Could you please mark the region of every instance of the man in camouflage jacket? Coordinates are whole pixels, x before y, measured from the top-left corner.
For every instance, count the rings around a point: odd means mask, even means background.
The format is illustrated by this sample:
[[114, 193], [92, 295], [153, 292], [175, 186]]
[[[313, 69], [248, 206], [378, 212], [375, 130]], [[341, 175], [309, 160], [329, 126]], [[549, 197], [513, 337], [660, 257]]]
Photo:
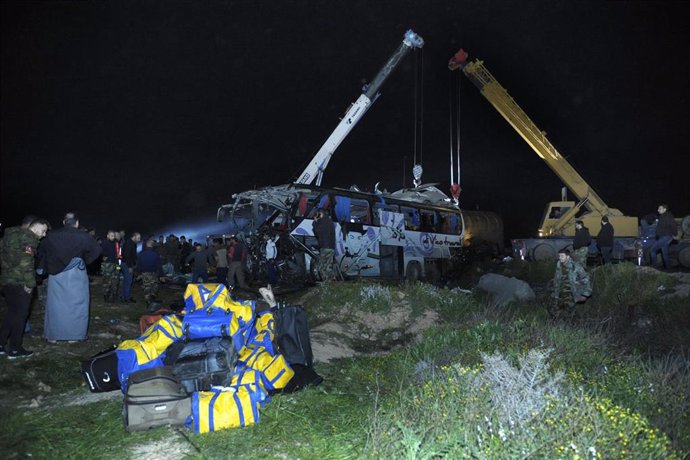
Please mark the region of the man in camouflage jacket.
[[48, 228], [47, 222], [42, 219], [35, 219], [27, 228], [21, 227], [14, 227], [8, 228], [0, 246], [0, 254], [1, 266], [0, 281], [8, 306], [7, 314], [0, 327], [0, 354], [7, 353], [9, 359], [13, 359], [28, 356], [33, 353], [24, 349], [22, 345], [24, 330], [34, 289], [36, 285], [35, 262], [35, 255], [40, 239], [44, 237]]
[[557, 263], [553, 283], [553, 301], [550, 312], [552, 316], [557, 316], [564, 312], [567, 316], [573, 316], [575, 313], [575, 304], [580, 303], [584, 303], [592, 294], [592, 285], [590, 277], [586, 270], [582, 265], [571, 258], [569, 249], [562, 249], [558, 255], [559, 259]]

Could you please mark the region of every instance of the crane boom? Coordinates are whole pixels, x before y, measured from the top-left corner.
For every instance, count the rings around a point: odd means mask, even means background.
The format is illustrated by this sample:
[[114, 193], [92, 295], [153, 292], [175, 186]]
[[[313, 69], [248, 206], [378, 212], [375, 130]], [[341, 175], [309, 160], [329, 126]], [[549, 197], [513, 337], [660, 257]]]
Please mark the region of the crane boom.
[[316, 179], [316, 185], [320, 185], [325, 170], [334, 152], [377, 98], [379, 94], [379, 89], [388, 77], [396, 68], [409, 51], [415, 48], [421, 48], [425, 41], [412, 30], [408, 30], [405, 34], [402, 42], [371, 82], [363, 89], [363, 93], [358, 98], [348, 109], [341, 121], [314, 156], [308, 165], [298, 177], [296, 184], [312, 184]]
[[[569, 210], [558, 217], [555, 221], [547, 222], [549, 216], [545, 216], [540, 233], [547, 235], [561, 234], [566, 226], [572, 226], [576, 215], [582, 207], [588, 210], [591, 223], [605, 215], [620, 221], [620, 232], [637, 234], [637, 219], [624, 216], [620, 210], [609, 207], [590, 185], [558, 151], [548, 139], [545, 132], [541, 131], [502, 86], [498, 82], [480, 60], [467, 61], [468, 54], [461, 48], [449, 62], [449, 69], [454, 70], [460, 68], [481, 93], [537, 154], [550, 167], [577, 199], [578, 203], [573, 206], [563, 206]], [[590, 225], [598, 229], [598, 222]]]

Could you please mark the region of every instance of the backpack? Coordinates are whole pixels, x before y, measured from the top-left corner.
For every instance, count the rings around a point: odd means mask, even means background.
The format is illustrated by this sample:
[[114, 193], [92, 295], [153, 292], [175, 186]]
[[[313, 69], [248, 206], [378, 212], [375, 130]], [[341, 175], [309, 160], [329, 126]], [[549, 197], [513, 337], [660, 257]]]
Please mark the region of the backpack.
[[181, 342], [172, 345], [166, 355], [165, 363], [171, 366], [173, 376], [178, 379], [186, 392], [190, 394], [196, 391], [209, 391], [214, 386], [229, 386], [238, 356], [235, 346], [230, 338], [215, 337], [210, 339]]

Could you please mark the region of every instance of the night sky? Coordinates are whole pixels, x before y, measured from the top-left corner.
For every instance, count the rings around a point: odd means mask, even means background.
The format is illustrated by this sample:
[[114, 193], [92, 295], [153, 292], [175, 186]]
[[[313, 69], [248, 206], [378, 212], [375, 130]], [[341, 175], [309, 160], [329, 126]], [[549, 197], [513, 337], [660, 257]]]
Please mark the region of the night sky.
[[508, 238], [533, 235], [546, 202], [559, 199], [561, 182], [468, 81], [449, 74], [447, 60], [461, 47], [481, 60], [562, 153], [610, 206], [639, 217], [655, 210], [658, 202], [667, 202], [676, 216], [690, 215], [690, 73], [687, 61], [690, 54], [690, 2], [481, 1], [137, 1], [3, 1], [2, 7], [0, 218], [5, 226], [15, 225], [28, 212], [47, 217], [55, 227], [65, 211], [77, 211], [84, 226], [95, 227], [100, 235], [110, 228], [150, 233], [213, 223], [217, 206], [229, 201], [231, 194], [256, 186], [279, 185], [295, 178], [332, 131], [345, 111], [401, 42], [405, 30], [412, 29], [425, 39], [424, 53], [411, 54], [383, 86], [380, 97], [337, 151], [325, 174], [323, 185], [372, 189], [376, 181], [391, 192], [401, 187], [404, 174], [409, 187], [414, 149], [414, 65], [423, 62], [423, 126], [420, 155], [425, 169], [424, 182], [439, 182], [445, 191], [449, 185], [450, 86], [460, 84], [462, 208], [498, 211], [504, 218]]

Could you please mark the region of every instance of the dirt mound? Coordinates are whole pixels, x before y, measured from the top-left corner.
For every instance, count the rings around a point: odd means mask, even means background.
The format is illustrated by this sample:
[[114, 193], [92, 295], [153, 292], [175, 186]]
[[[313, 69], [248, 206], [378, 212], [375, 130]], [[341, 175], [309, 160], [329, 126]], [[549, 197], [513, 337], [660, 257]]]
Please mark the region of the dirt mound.
[[316, 362], [327, 362], [333, 359], [375, 354], [392, 350], [420, 340], [424, 331], [438, 322], [438, 314], [432, 310], [427, 310], [415, 316], [413, 310], [405, 300], [404, 294], [398, 293], [395, 303], [391, 305], [388, 311], [376, 312], [356, 310], [346, 304], [335, 314], [333, 320], [319, 325], [311, 330], [311, 342]]

